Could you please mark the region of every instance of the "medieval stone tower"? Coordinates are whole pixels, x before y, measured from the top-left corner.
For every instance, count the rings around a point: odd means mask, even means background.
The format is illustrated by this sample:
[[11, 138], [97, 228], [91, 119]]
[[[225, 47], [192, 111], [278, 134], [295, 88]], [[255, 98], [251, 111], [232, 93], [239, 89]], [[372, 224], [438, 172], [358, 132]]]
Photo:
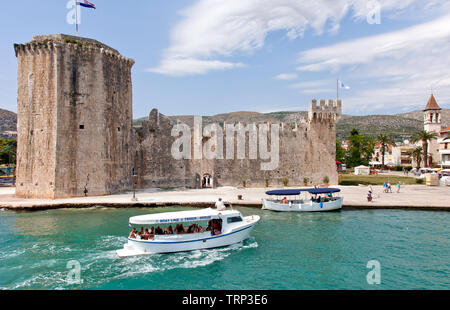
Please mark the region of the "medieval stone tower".
[[[440, 134], [442, 128], [441, 121], [441, 109], [436, 100], [433, 94], [431, 94], [430, 98], [424, 110], [424, 130], [428, 132], [434, 132]], [[431, 157], [432, 163], [437, 163], [439, 160], [439, 145], [436, 139], [434, 139], [428, 142], [428, 153]]]
[[132, 125], [132, 90], [131, 71], [134, 61], [124, 57], [117, 51], [95, 40], [58, 34], [34, 37], [30, 43], [13, 45], [18, 61], [18, 151], [16, 195], [22, 197], [49, 198], [108, 194], [131, 186], [132, 156], [133, 152]]

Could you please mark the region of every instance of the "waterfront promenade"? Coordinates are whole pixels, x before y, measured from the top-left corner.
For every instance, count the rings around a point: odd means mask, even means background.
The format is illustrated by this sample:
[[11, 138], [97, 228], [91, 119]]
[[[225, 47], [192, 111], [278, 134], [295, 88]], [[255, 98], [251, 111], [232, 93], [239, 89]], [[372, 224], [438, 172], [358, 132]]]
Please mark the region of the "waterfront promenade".
[[[15, 189], [11, 187], [0, 187], [0, 209], [23, 210], [29, 211], [62, 208], [86, 208], [98, 206], [121, 208], [142, 207], [184, 206], [201, 207], [213, 206], [216, 200], [220, 197], [226, 202], [237, 205], [261, 208], [261, 200], [265, 195], [266, 188], [245, 188], [223, 187], [215, 189], [188, 189], [157, 191], [136, 191], [137, 202], [132, 201], [133, 192], [106, 196], [73, 198], [52, 200], [48, 199], [22, 199], [14, 196]], [[371, 203], [367, 201], [368, 186], [335, 186], [343, 191], [339, 194], [344, 197], [344, 209], [407, 209], [430, 210], [445, 210], [450, 211], [450, 187], [429, 187], [422, 185], [403, 185], [399, 194], [396, 190], [393, 186], [393, 193], [383, 193], [383, 186], [372, 186], [374, 199]], [[243, 200], [238, 200], [238, 195], [242, 195]]]

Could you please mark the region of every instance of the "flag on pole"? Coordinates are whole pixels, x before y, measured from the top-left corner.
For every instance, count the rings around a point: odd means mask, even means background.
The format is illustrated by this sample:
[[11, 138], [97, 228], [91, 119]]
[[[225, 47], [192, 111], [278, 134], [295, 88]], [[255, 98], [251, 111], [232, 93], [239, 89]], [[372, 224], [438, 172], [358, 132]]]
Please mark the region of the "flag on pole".
[[339, 79], [339, 87], [342, 89], [348, 89], [346, 90], [350, 89], [350, 87], [346, 85], [341, 81]]
[[96, 9], [95, 5], [92, 3], [86, 0], [83, 0], [83, 2], [79, 2], [78, 0], [75, 0], [76, 6], [75, 13], [76, 11], [76, 33], [78, 37], [78, 6], [80, 6], [88, 8]]
[[96, 9], [95, 5], [86, 0], [83, 0], [83, 2], [78, 2], [79, 5], [84, 7], [89, 8]]

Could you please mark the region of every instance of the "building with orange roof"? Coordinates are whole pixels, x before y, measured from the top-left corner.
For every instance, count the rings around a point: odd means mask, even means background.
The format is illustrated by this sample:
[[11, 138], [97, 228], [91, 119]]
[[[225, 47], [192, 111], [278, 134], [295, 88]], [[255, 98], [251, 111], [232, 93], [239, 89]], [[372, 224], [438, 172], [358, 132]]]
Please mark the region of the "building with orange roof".
[[[438, 104], [433, 92], [430, 97], [424, 110], [424, 129], [428, 132], [434, 132], [440, 134], [442, 129], [441, 120], [441, 108]], [[429, 162], [430, 166], [437, 164], [441, 161], [440, 146], [437, 138], [429, 141], [428, 146]]]

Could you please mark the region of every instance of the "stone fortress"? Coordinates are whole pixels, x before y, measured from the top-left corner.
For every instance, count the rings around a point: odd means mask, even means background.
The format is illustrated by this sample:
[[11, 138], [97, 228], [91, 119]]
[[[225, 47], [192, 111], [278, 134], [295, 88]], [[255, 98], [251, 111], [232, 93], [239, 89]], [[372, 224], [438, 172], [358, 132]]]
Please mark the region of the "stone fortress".
[[[229, 186], [241, 186], [244, 181], [251, 186], [263, 186], [268, 178], [271, 186], [282, 186], [284, 178], [292, 185], [301, 185], [305, 176], [314, 184], [322, 184], [326, 175], [334, 185], [338, 180], [335, 159], [336, 121], [342, 112], [342, 101], [312, 100], [307, 118], [293, 124], [266, 124], [269, 128], [276, 125], [279, 129], [279, 162], [276, 169], [262, 170], [261, 165], [268, 161], [260, 156], [252, 157], [249, 144], [245, 146], [245, 157], [236, 156], [238, 139], [234, 139], [234, 148], [226, 144], [225, 152], [236, 155], [231, 159], [184, 158], [175, 160], [171, 151], [176, 138], [171, 133], [175, 123], [154, 109], [141, 125], [133, 127], [131, 69], [135, 61], [124, 57], [117, 51], [106, 45], [91, 39], [58, 34], [33, 37], [32, 41], [26, 44], [15, 44], [14, 48], [18, 59], [18, 136], [16, 196], [28, 198], [57, 198], [106, 195], [133, 188], [170, 187], [186, 187], [191, 188]], [[211, 137], [203, 134], [199, 145], [192, 144], [201, 148]], [[270, 147], [271, 136], [269, 130], [267, 138]], [[251, 130], [244, 137], [249, 141]]]

